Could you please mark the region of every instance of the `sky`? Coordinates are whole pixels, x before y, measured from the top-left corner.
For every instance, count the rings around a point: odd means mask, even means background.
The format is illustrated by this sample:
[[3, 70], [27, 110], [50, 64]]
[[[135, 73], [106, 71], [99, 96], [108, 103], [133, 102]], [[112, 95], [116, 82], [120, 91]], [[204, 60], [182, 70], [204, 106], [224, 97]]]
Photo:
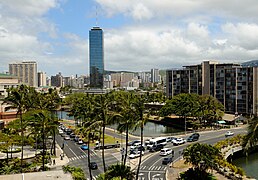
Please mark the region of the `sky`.
[[124, 71], [149, 71], [153, 68], [163, 69], [180, 68], [185, 65], [194, 65], [206, 60], [215, 60], [221, 63], [240, 63], [251, 60], [258, 59], [258, 0], [252, 0], [126, 0], [0, 0], [0, 72], [8, 72], [8, 64], [23, 61], [36, 61], [38, 65], [38, 71], [45, 71], [49, 77], [60, 72], [65, 76], [78, 75], [87, 75], [89, 71], [89, 57], [88, 52], [89, 30], [96, 25], [104, 30], [104, 57], [105, 70]]

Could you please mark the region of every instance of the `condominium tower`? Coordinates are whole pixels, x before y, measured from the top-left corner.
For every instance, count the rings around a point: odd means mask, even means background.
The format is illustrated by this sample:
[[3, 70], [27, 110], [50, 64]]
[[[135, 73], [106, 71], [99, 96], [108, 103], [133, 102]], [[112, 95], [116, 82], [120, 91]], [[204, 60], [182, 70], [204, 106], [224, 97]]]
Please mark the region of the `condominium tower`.
[[93, 27], [89, 32], [89, 51], [90, 71], [90, 86], [93, 88], [103, 88], [104, 76], [104, 45], [103, 40], [104, 42], [103, 35], [103, 31], [101, 28], [97, 27]]
[[36, 87], [38, 86], [37, 81], [38, 83], [37, 74], [37, 63], [34, 61], [26, 61], [22, 62], [9, 64], [9, 73], [18, 77], [19, 81], [19, 83], [22, 83], [31, 86]]
[[167, 84], [166, 91], [168, 97], [172, 97], [178, 94], [183, 93], [195, 93], [201, 95], [210, 95], [216, 98], [223, 104], [225, 108], [225, 112], [233, 114], [237, 113], [240, 114], [258, 114], [258, 67], [245, 67], [238, 64], [229, 63], [225, 64], [220, 64], [216, 62], [204, 61], [203, 63], [198, 65], [186, 66], [181, 69], [169, 70], [166, 71], [167, 75]]
[[160, 81], [160, 79], [159, 70], [157, 69], [151, 69], [151, 81], [152, 83], [156, 83]]

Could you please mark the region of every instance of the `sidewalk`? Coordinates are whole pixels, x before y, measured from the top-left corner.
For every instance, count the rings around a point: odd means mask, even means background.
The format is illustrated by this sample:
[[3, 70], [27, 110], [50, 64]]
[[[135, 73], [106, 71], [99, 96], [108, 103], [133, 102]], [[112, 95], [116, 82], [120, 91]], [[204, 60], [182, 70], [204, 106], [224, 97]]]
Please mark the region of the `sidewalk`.
[[[55, 158], [51, 158], [51, 164], [46, 164], [51, 170], [58, 169], [62, 168], [62, 166], [67, 164], [69, 161], [68, 157], [63, 153], [63, 151], [57, 143], [56, 144], [56, 156]], [[36, 150], [28, 146], [24, 146], [24, 152], [23, 150], [24, 158], [25, 159], [27, 159], [35, 157], [36, 152], [34, 151]], [[7, 157], [7, 153], [4, 153], [0, 152], [0, 159], [6, 159]], [[14, 158], [15, 157], [21, 158], [21, 152], [17, 153], [12, 153], [12, 157]], [[11, 158], [11, 153], [8, 153], [8, 157]], [[62, 155], [62, 160], [61, 158]]]
[[51, 164], [47, 164], [50, 168], [50, 170], [62, 169], [62, 166], [67, 164], [69, 161], [68, 157], [63, 153], [63, 151], [60, 146], [56, 143], [56, 156], [55, 158], [51, 158], [52, 163]]

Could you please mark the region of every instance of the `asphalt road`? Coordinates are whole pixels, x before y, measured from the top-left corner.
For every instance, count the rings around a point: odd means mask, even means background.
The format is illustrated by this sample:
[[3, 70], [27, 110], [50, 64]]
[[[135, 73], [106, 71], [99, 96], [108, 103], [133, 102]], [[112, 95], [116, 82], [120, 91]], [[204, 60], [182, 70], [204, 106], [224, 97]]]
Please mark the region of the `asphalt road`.
[[[152, 155], [143, 161], [142, 160], [139, 176], [139, 180], [166, 180], [165, 176], [166, 168], [170, 168], [166, 165], [162, 165], [162, 161], [164, 157], [159, 155], [159, 152], [157, 152]], [[204, 132], [200, 133], [200, 137], [198, 142], [210, 144], [213, 144], [224, 139], [225, 139], [225, 132], [229, 130], [223, 130], [208, 132]], [[180, 156], [182, 151], [190, 144], [195, 142], [188, 143], [190, 142], [185, 143], [185, 144], [177, 146], [173, 146], [173, 144], [172, 143], [168, 143], [165, 148], [172, 148], [174, 151], [174, 156], [173, 161], [177, 160]], [[246, 131], [245, 129], [230, 129], [235, 135], [239, 134], [243, 134], [247, 132]], [[185, 136], [182, 137], [186, 139], [189, 135]], [[167, 155], [170, 156], [172, 155]]]
[[[59, 134], [56, 138], [56, 142], [60, 145], [61, 148], [64, 143], [64, 148], [63, 150], [66, 156], [68, 157], [69, 161], [68, 165], [69, 165], [77, 167], [81, 167], [85, 173], [85, 174], [89, 175], [88, 160], [88, 150], [82, 150], [78, 144], [72, 140], [64, 140]], [[97, 150], [91, 150], [90, 153], [91, 162], [96, 162], [98, 166], [98, 169], [94, 170], [92, 170], [93, 179], [97, 179], [95, 178], [104, 171], [101, 154], [101, 151]], [[105, 154], [105, 158], [106, 166], [111, 166], [109, 165], [115, 164], [120, 161], [120, 154], [121, 153], [116, 150], [113, 149], [109, 150], [105, 150], [110, 153], [109, 154]]]
[[[164, 157], [159, 155], [159, 152], [151, 153], [150, 154], [147, 150], [144, 156], [149, 156], [144, 160], [143, 160], [141, 164], [139, 176], [139, 180], [165, 180], [165, 173], [168, 166], [162, 165], [162, 161]], [[88, 160], [87, 150], [82, 150], [79, 145], [72, 140], [67, 140], [65, 141], [62, 137], [58, 135], [56, 139], [61, 148], [64, 143], [64, 152], [69, 160], [68, 164], [72, 166], [81, 167], [86, 174], [89, 175]], [[208, 132], [204, 132], [200, 133], [200, 137], [198, 142], [213, 144], [221, 140], [225, 139], [224, 135], [227, 130], [228, 129], [222, 130]], [[97, 150], [90, 150], [91, 162], [95, 161], [98, 165], [98, 170], [92, 170], [93, 178], [94, 180], [101, 173], [103, 172], [103, 166], [101, 154], [101, 151]], [[119, 151], [115, 149], [105, 150], [105, 161], [107, 166], [118, 163], [121, 159], [121, 155]], [[166, 146], [167, 148], [171, 148], [175, 151], [173, 161], [174, 161], [180, 157], [181, 153], [190, 143], [186, 143], [182, 145], [178, 146], [173, 146], [173, 144], [169, 142]], [[124, 138], [124, 134], [117, 134], [117, 131], [107, 130], [105, 134], [118, 138]], [[229, 129], [236, 134], [241, 134], [246, 133], [246, 129]], [[136, 137], [129, 137], [129, 141], [137, 139]], [[185, 136], [181, 136], [179, 137], [187, 138], [189, 134]]]

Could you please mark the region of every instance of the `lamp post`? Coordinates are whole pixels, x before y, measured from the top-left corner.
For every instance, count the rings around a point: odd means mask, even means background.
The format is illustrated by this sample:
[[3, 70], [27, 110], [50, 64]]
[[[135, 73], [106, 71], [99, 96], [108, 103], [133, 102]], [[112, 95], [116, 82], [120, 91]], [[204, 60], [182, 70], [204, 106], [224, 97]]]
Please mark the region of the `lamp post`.
[[185, 119], [185, 135], [186, 133], [186, 128], [187, 130], [186, 121], [186, 116]]

